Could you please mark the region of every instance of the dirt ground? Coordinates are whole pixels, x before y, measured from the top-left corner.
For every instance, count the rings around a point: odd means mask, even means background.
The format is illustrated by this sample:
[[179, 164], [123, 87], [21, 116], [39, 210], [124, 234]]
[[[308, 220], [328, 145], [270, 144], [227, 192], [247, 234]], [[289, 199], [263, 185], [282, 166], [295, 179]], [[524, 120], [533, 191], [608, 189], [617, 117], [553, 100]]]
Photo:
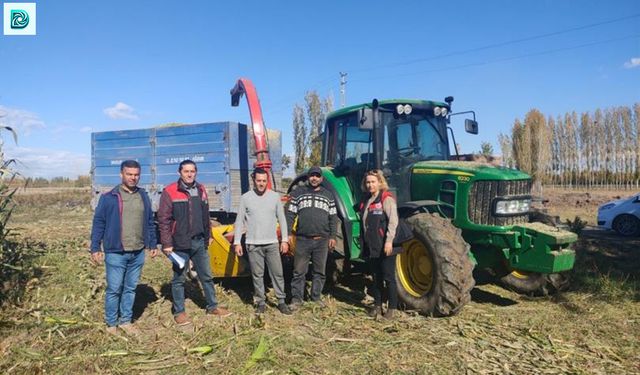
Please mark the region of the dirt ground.
[[[366, 318], [365, 308], [371, 300], [366, 291], [371, 280], [356, 274], [324, 296], [328, 308], [322, 310], [308, 303], [294, 316], [282, 316], [271, 304], [263, 318], [256, 318], [251, 307], [251, 285], [248, 279], [216, 280], [218, 300], [235, 314], [223, 320], [209, 318], [203, 314], [203, 298], [197, 284], [190, 284], [187, 290], [187, 310], [194, 319], [194, 331], [178, 331], [171, 320], [170, 263], [164, 258], [148, 259], [137, 292], [134, 316], [143, 333], [138, 337], [110, 336], [105, 333], [102, 321], [104, 290], [104, 269], [90, 265], [86, 251], [92, 212], [79, 192], [25, 195], [14, 218], [15, 230], [31, 240], [30, 249], [37, 252], [36, 270], [18, 304], [0, 309], [0, 373], [134, 373], [313, 374], [607, 374], [640, 373], [640, 264], [639, 260], [640, 238], [625, 239], [587, 226], [576, 245], [577, 259], [568, 290], [551, 296], [537, 297], [519, 295], [490, 283], [477, 286], [472, 292], [472, 300], [458, 315], [448, 318], [429, 318], [404, 310], [394, 322]], [[598, 206], [621, 192], [580, 192], [555, 190], [547, 192], [549, 211], [565, 220], [580, 216], [592, 225]]]
[[567, 219], [573, 220], [576, 216], [580, 216], [584, 220], [591, 226], [597, 226], [597, 207], [612, 200], [614, 200], [628, 197], [638, 192], [633, 190], [603, 190], [595, 189], [591, 190], [581, 189], [569, 189], [547, 188], [543, 190], [542, 197], [544, 200], [543, 206], [548, 209], [550, 213], [560, 216], [563, 222]]

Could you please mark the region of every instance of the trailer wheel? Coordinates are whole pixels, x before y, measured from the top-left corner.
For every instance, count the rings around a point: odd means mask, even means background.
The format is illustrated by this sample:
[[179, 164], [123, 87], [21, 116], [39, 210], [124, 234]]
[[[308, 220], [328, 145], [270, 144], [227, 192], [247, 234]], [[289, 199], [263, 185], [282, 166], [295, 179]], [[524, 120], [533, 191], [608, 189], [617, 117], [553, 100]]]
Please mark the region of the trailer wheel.
[[403, 244], [404, 251], [397, 256], [396, 263], [396, 275], [399, 297], [408, 307], [416, 309], [422, 314], [432, 316], [448, 316], [455, 315], [471, 298], [470, 293], [475, 284], [472, 274], [473, 270], [473, 265], [469, 256], [469, 245], [463, 240], [460, 229], [453, 226], [450, 221], [435, 214], [421, 213], [408, 218], [407, 222], [412, 226], [415, 238]]

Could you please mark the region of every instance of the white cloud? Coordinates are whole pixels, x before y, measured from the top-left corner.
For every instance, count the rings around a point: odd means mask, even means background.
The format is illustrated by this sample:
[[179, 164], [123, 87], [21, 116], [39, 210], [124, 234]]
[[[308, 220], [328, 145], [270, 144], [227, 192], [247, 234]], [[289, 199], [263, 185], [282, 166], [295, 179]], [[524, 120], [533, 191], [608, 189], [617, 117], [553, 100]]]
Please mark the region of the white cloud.
[[640, 57], [633, 57], [628, 61], [624, 63], [624, 67], [628, 69], [640, 67]]
[[138, 119], [138, 115], [134, 113], [134, 108], [122, 102], [118, 102], [112, 107], [105, 108], [103, 111], [107, 116], [113, 119], [127, 119], [136, 120]]
[[87, 133], [92, 131], [92, 127], [88, 126], [85, 126], [79, 129], [81, 130], [78, 130], [82, 133]]
[[29, 135], [32, 131], [46, 128], [45, 127], [45, 123], [35, 113], [20, 109], [11, 108], [0, 105], [0, 125], [4, 126], [8, 126], [12, 128], [20, 135]]
[[43, 177], [48, 179], [59, 176], [64, 177], [75, 178], [80, 175], [88, 175], [90, 171], [90, 156], [87, 154], [81, 154], [72, 152], [39, 148], [13, 147], [8, 147], [4, 150], [5, 156], [5, 160], [16, 159], [18, 164], [13, 167], [22, 175], [28, 177]]

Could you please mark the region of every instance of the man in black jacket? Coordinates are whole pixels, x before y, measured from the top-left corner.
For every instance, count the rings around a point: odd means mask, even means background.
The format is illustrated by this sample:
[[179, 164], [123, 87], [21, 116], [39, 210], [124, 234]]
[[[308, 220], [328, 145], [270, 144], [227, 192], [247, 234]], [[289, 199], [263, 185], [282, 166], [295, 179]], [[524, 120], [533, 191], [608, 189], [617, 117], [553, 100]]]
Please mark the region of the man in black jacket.
[[173, 268], [174, 274], [171, 286], [172, 290], [174, 319], [177, 325], [184, 325], [192, 323], [185, 311], [185, 303], [184, 286], [188, 264], [188, 260], [192, 260], [202, 286], [207, 304], [206, 311], [208, 315], [226, 317], [232, 313], [218, 306], [210, 264], [210, 260], [207, 249], [210, 237], [210, 226], [208, 198], [205, 187], [196, 181], [197, 167], [194, 161], [185, 160], [180, 163], [178, 171], [180, 177], [178, 181], [169, 185], [163, 190], [157, 215], [163, 252], [169, 256], [173, 252], [184, 260], [187, 265], [181, 268], [174, 264]]
[[322, 170], [316, 166], [309, 168], [307, 185], [300, 187], [292, 192], [287, 213], [288, 233], [292, 233], [294, 223], [297, 219], [296, 230], [296, 251], [294, 257], [294, 271], [291, 285], [292, 293], [291, 310], [297, 309], [302, 305], [306, 282], [305, 278], [310, 260], [312, 261], [313, 271], [311, 294], [311, 300], [317, 303], [321, 308], [325, 306], [321, 299], [321, 293], [326, 279], [325, 270], [329, 250], [334, 250], [336, 243], [336, 228], [337, 220], [335, 200], [333, 194], [320, 185], [323, 181]]

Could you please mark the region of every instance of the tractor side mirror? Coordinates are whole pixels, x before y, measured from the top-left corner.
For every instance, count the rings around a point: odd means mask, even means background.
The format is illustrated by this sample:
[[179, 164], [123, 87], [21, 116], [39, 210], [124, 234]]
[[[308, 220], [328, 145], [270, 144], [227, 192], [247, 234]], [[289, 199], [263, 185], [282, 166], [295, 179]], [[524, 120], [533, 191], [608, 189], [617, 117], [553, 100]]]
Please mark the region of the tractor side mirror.
[[477, 121], [469, 119], [465, 119], [465, 131], [468, 133], [476, 135], [478, 134], [478, 125]]
[[360, 130], [371, 130], [374, 128], [373, 119], [373, 111], [371, 108], [367, 108], [365, 107], [358, 111], [357, 122], [358, 120], [358, 126]]

